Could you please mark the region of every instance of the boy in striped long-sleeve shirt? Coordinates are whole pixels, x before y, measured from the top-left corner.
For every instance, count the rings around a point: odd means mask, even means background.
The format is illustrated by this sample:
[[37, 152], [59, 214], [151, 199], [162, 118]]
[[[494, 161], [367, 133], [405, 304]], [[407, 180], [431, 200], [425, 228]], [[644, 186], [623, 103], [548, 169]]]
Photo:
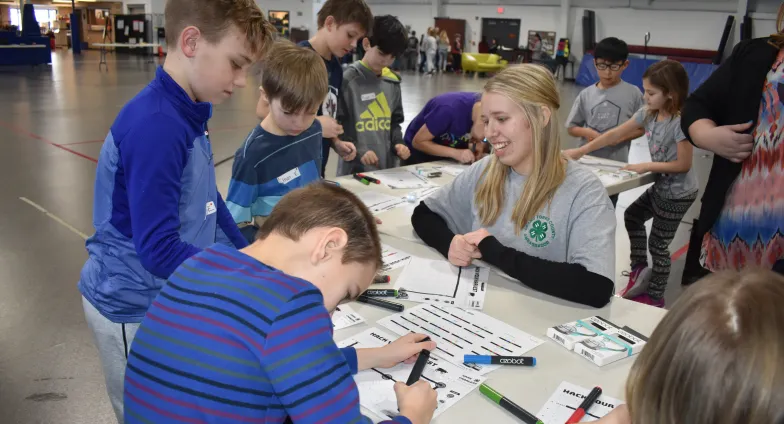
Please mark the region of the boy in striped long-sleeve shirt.
[[[260, 229], [258, 240], [240, 252], [217, 244], [192, 257], [175, 271], [149, 310], [138, 331], [129, 355], [125, 386], [125, 418], [127, 423], [191, 422], [206, 423], [242, 422], [347, 423], [368, 422], [360, 413], [358, 391], [351, 374], [374, 367], [391, 367], [404, 360], [411, 361], [420, 350], [436, 348], [433, 342], [420, 342], [426, 336], [412, 333], [381, 349], [338, 349], [332, 338], [332, 326], [329, 314], [339, 303], [356, 297], [367, 288], [381, 264], [381, 246], [372, 215], [354, 195], [338, 187], [319, 183], [293, 191], [282, 198]], [[395, 387], [400, 413], [391, 423], [428, 424], [436, 407], [436, 394], [425, 381], [409, 387], [399, 382]]]
[[327, 72], [322, 60], [314, 51], [301, 48], [287, 41], [280, 41], [275, 44], [261, 65], [261, 87], [256, 112], [262, 122], [254, 128], [236, 152], [226, 201], [226, 205], [248, 241], [252, 242], [260, 224], [269, 214], [280, 198], [290, 191], [319, 180], [322, 160], [322, 128], [315, 116], [328, 91]]

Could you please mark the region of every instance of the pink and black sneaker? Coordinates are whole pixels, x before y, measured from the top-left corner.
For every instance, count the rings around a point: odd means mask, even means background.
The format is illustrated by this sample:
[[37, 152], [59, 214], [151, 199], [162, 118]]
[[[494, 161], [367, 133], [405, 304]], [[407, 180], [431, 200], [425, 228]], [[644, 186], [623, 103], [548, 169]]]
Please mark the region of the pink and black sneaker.
[[646, 293], [628, 299], [629, 300], [640, 303], [660, 308], [665, 308], [665, 303], [664, 299], [655, 299]]
[[620, 294], [621, 297], [628, 299], [638, 296], [646, 292], [651, 280], [652, 270], [646, 265], [641, 264], [634, 267], [630, 273], [628, 273], [629, 281], [625, 289]]

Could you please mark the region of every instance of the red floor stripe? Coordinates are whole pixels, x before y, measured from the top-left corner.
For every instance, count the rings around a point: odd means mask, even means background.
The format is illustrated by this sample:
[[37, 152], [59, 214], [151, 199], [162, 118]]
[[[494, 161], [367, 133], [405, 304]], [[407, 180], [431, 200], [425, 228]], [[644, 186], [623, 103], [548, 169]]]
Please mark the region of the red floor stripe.
[[84, 144], [101, 143], [105, 141], [104, 139], [99, 139], [101, 140], [90, 140], [77, 142], [67, 143], [60, 143], [58, 144], [62, 146], [75, 145]]
[[689, 243], [688, 243], [682, 247], [678, 250], [671, 256], [671, 260], [673, 261], [677, 260], [687, 252], [689, 247]]
[[4, 127], [17, 134], [23, 136], [35, 139], [46, 143], [52, 146], [56, 147], [73, 154], [96, 163], [99, 161], [97, 159], [66, 147], [64, 145], [53, 142], [41, 136], [17, 127], [4, 121], [0, 121], [0, 126]]

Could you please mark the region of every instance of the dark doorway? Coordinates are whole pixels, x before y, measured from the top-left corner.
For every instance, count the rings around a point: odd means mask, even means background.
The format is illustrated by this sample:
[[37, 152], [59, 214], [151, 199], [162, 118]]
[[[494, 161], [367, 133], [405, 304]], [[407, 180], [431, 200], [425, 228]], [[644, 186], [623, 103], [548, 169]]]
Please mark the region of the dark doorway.
[[520, 38], [519, 40], [521, 20], [517, 19], [482, 18], [482, 36], [491, 47], [492, 45], [492, 39], [497, 39], [499, 45], [510, 49], [515, 49], [521, 45]]

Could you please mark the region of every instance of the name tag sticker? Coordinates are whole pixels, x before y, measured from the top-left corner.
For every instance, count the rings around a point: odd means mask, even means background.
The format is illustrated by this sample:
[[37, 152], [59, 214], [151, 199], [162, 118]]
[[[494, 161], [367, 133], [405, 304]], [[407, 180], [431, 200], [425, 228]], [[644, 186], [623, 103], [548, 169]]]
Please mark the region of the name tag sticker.
[[277, 180], [280, 184], [286, 184], [291, 181], [297, 178], [301, 175], [299, 168], [295, 168], [278, 177]]
[[212, 201], [210, 201], [206, 203], [206, 215], [208, 216], [212, 214], [216, 213], [217, 209], [214, 202]]
[[362, 94], [361, 96], [361, 100], [364, 101], [368, 101], [375, 100], [376, 98], [376, 94], [374, 93], [369, 93], [365, 94]]

